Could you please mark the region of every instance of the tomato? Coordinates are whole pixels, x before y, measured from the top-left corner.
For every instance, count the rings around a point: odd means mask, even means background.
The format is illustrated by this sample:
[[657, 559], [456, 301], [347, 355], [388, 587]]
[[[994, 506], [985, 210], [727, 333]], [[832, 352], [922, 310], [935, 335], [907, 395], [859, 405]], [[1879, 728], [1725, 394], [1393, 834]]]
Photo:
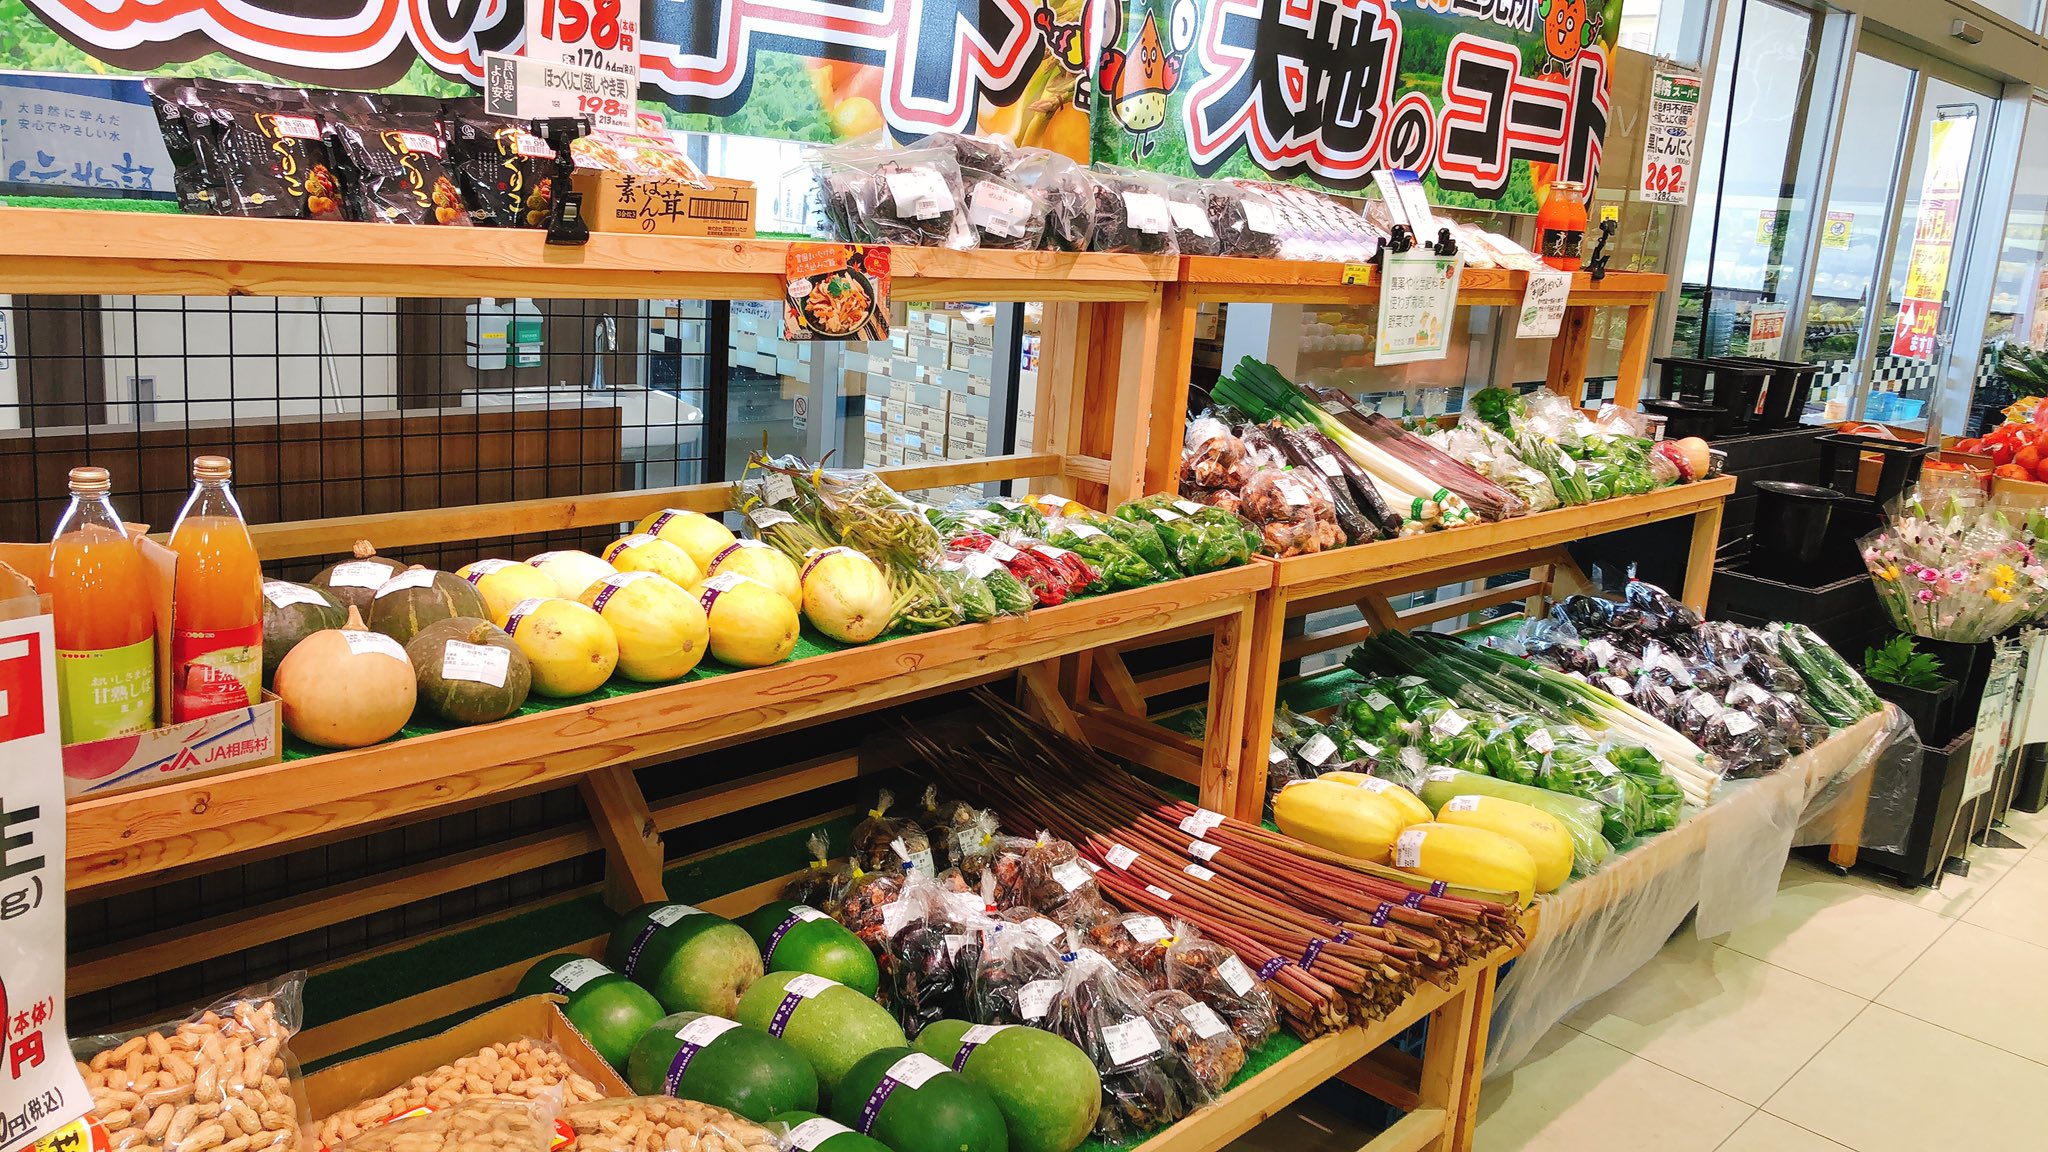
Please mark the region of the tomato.
[[2038, 480], [2044, 483], [2048, 483], [2048, 459], [2044, 459], [2034, 470], [2034, 477]]
[[2035, 475], [2013, 464], [2005, 464], [1994, 468], [1994, 475], [1998, 477], [2019, 480], [2033, 480]]
[[2043, 459], [2043, 453], [2037, 445], [2029, 444], [2019, 449], [2014, 455], [2012, 463], [2031, 472], [2038, 468]]
[[1983, 441], [1979, 438], [1965, 438], [1956, 443], [1954, 450], [1962, 453], [1973, 454], [1980, 452]]
[[2015, 450], [2010, 442], [1999, 442], [1991, 446], [1991, 455], [1995, 465], [2004, 466], [2012, 464], [2015, 456]]

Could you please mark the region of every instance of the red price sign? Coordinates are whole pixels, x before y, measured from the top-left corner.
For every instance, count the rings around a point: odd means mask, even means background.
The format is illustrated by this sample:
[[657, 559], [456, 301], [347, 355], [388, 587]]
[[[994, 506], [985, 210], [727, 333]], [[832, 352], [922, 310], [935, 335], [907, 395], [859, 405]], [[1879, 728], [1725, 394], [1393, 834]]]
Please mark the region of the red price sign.
[[[542, 39], [568, 46], [575, 46], [586, 42], [602, 51], [621, 47], [621, 6], [618, 0], [595, 0], [594, 4], [579, 0], [541, 0], [538, 34]], [[628, 45], [633, 39], [628, 31], [625, 35]]]
[[1644, 190], [1682, 197], [1686, 193], [1687, 175], [1685, 166], [1677, 164], [1666, 164], [1653, 161], [1646, 163], [1643, 182]]
[[638, 80], [640, 0], [526, 0], [527, 57], [585, 68], [628, 78], [637, 89]]

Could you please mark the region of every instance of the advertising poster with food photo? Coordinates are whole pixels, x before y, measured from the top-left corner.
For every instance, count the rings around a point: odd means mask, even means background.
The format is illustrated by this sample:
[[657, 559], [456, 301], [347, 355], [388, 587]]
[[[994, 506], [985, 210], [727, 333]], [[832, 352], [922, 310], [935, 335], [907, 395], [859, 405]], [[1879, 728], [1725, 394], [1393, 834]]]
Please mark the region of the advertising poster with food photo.
[[889, 336], [890, 249], [886, 246], [796, 243], [789, 246], [785, 263], [784, 338], [790, 340], [886, 340]]

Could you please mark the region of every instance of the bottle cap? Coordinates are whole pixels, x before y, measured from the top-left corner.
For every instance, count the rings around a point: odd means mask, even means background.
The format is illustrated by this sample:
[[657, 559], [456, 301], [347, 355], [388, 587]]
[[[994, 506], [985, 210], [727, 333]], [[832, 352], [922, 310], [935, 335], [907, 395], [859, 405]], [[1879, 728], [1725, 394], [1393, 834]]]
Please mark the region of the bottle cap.
[[75, 493], [103, 493], [110, 490], [110, 477], [106, 468], [91, 466], [72, 468], [68, 477], [70, 490]]
[[193, 459], [193, 475], [196, 480], [226, 480], [232, 477], [232, 463], [227, 457], [215, 455], [203, 455]]

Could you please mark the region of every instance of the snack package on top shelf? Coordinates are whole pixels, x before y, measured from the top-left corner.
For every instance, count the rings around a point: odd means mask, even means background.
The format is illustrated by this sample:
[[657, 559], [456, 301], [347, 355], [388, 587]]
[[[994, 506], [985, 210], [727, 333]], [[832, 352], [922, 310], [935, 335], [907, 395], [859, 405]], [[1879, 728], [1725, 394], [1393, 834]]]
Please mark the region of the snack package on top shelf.
[[1051, 251], [1080, 252], [1089, 250], [1095, 227], [1095, 180], [1088, 170], [1065, 155], [1038, 148], [1025, 147], [1013, 150], [1004, 174], [1012, 181], [1039, 197], [1045, 212], [1042, 236], [1038, 246]]
[[839, 239], [853, 243], [943, 247], [962, 250], [976, 248], [978, 235], [969, 219], [958, 161], [951, 148], [882, 149], [836, 148], [821, 151], [813, 163], [825, 214]]
[[784, 1145], [779, 1125], [763, 1126], [712, 1105], [664, 1096], [619, 1098], [568, 1104], [558, 1117], [575, 1135], [574, 1152], [782, 1152]]
[[967, 202], [967, 215], [977, 234], [979, 247], [1003, 250], [1033, 250], [1039, 247], [1045, 235], [1047, 219], [1046, 204], [1038, 192], [1004, 176], [989, 172], [965, 171], [963, 175]]
[[557, 1136], [556, 1118], [563, 1104], [559, 1088], [534, 1099], [473, 1098], [413, 1115], [396, 1117], [387, 1123], [366, 1129], [330, 1148], [327, 1152], [548, 1152]]
[[577, 169], [611, 172], [645, 179], [671, 181], [706, 191], [712, 187], [701, 171], [667, 136], [644, 133], [599, 133], [576, 138], [569, 147]]
[[1208, 212], [1204, 181], [1168, 176], [1166, 180], [1169, 212], [1177, 247], [1182, 255], [1199, 256], [1212, 256], [1220, 254], [1218, 236]]
[[473, 221], [449, 163], [440, 102], [426, 97], [349, 92], [320, 92], [311, 97], [337, 147], [336, 158], [345, 165], [344, 187], [351, 220], [385, 223], [469, 226]]
[[475, 224], [505, 227], [545, 227], [551, 206], [555, 154], [550, 146], [517, 123], [483, 113], [480, 99], [448, 101], [447, 110], [449, 149], [448, 165], [465, 197]]
[[1182, 1061], [1188, 1080], [1195, 1086], [1194, 1103], [1207, 1104], [1220, 1095], [1243, 1067], [1247, 1057], [1244, 1042], [1216, 1012], [1184, 991], [1163, 989], [1148, 994], [1145, 1009], [1156, 1031], [1165, 1036], [1169, 1048]]
[[1012, 918], [1012, 913], [1002, 914], [999, 929], [985, 936], [969, 984], [969, 1019], [980, 1024], [1019, 1024], [1051, 1030], [1056, 1025], [1064, 986], [1062, 953], [1065, 930], [1055, 922], [1025, 910], [1026, 914]]
[[964, 179], [970, 181], [977, 175], [1001, 175], [1009, 168], [1012, 158], [1012, 147], [1002, 138], [947, 132], [930, 134], [916, 145], [922, 149], [944, 148], [951, 151]]
[[1173, 941], [1163, 960], [1167, 988], [1183, 991], [1213, 1009], [1241, 1039], [1247, 1048], [1257, 1048], [1278, 1029], [1277, 1009], [1270, 993], [1231, 948], [1202, 937], [1194, 925], [1176, 920]]
[[1084, 950], [1067, 964], [1059, 1033], [1090, 1056], [1101, 1077], [1102, 1105], [1094, 1135], [1112, 1146], [1130, 1141], [1177, 1121], [1197, 1104], [1199, 1090], [1183, 1061], [1173, 1053], [1145, 1010], [1145, 990], [1099, 954]]
[[306, 1152], [300, 1132], [308, 1117], [298, 1069], [287, 1044], [299, 1026], [304, 973], [295, 972], [273, 982], [243, 990], [194, 1015], [126, 1033], [75, 1038], [70, 1045], [93, 1105], [92, 1112], [106, 1129], [110, 1147], [133, 1152], [202, 1152], [239, 1139], [246, 1152]]
[[1094, 229], [1090, 244], [1090, 251], [1173, 256], [1178, 254], [1167, 186], [1163, 177], [1105, 166], [1094, 171]]
[[329, 154], [321, 118], [305, 93], [299, 90], [201, 80], [190, 81], [193, 110], [203, 119], [197, 136], [204, 164], [211, 169], [214, 191], [210, 201], [215, 214], [251, 217], [340, 220], [345, 218], [340, 175]]

